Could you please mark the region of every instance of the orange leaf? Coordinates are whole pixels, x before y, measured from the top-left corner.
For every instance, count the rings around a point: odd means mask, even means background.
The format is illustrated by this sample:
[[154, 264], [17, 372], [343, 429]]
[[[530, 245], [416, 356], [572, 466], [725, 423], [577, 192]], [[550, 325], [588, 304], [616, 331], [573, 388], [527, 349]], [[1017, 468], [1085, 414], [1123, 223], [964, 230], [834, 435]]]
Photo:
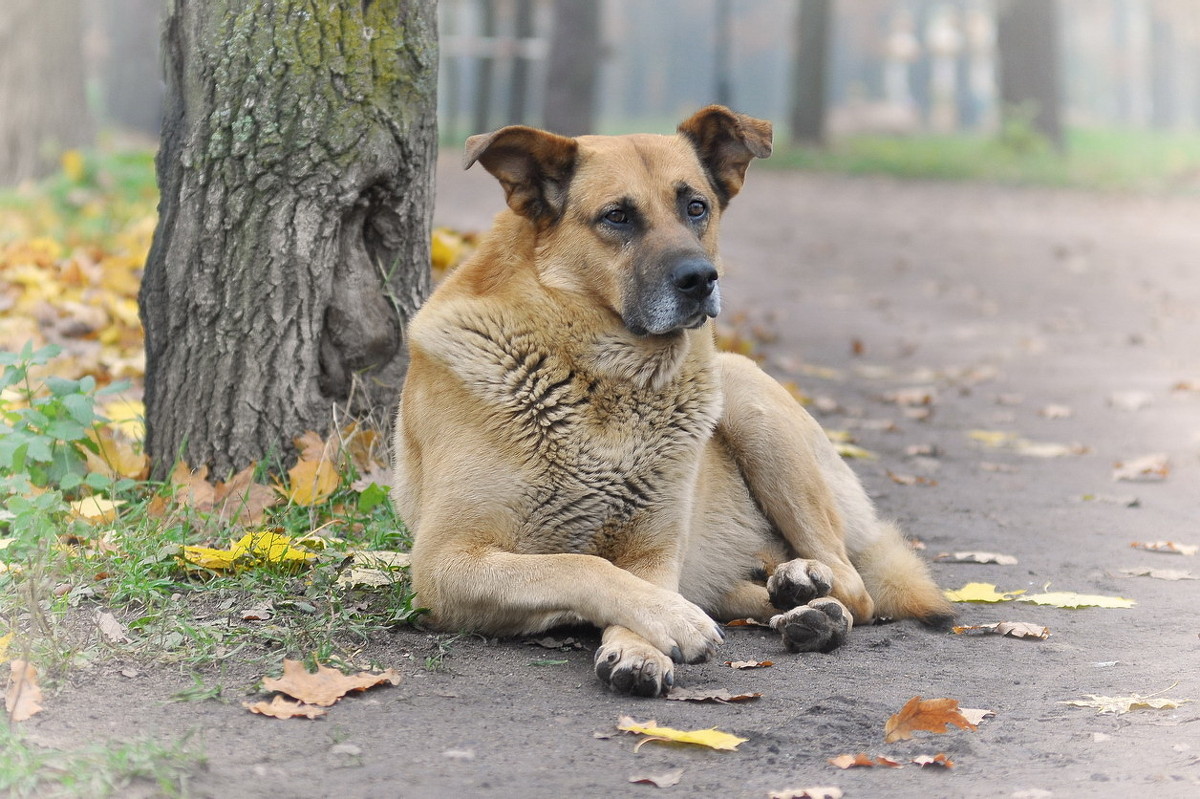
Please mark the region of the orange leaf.
[[189, 507], [202, 512], [209, 512], [215, 504], [215, 487], [207, 481], [208, 467], [203, 466], [193, 471], [184, 460], [176, 464], [169, 481], [175, 486], [186, 489], [187, 493], [184, 503]]
[[89, 431], [89, 437], [99, 450], [98, 454], [85, 449], [85, 455], [89, 471], [103, 475], [111, 479], [129, 478], [135, 480], [144, 480], [149, 470], [149, 460], [147, 455], [135, 451], [131, 442], [116, 437], [111, 429], [107, 428]]
[[868, 753], [859, 753], [855, 755], [845, 754], [827, 759], [830, 764], [843, 770], [854, 767], [868, 767], [883, 766], [891, 768], [899, 768], [903, 765], [892, 759], [882, 755], [872, 758]]
[[41, 701], [43, 697], [42, 692], [37, 683], [37, 671], [33, 665], [21, 659], [14, 659], [10, 665], [11, 671], [5, 696], [5, 706], [13, 722], [24, 721], [42, 710]]
[[959, 710], [957, 700], [946, 698], [923, 700], [918, 695], [909, 700], [901, 710], [888, 719], [885, 725], [885, 743], [911, 739], [913, 732], [918, 730], [939, 733], [946, 732], [947, 725], [953, 725], [962, 729], [976, 730], [976, 725], [967, 720]]
[[289, 470], [289, 479], [290, 489], [279, 489], [286, 497], [296, 505], [309, 506], [323, 502], [336, 490], [340, 482], [340, 477], [334, 465], [328, 460], [302, 460]]
[[398, 674], [391, 668], [380, 674], [360, 673], [356, 675], [346, 675], [339, 671], [325, 666], [318, 666], [317, 672], [309, 673], [301, 661], [284, 659], [283, 664], [283, 676], [279, 678], [264, 678], [263, 687], [267, 690], [284, 693], [305, 703], [320, 706], [331, 706], [350, 691], [362, 691], [384, 683], [395, 685], [401, 681]]
[[328, 443], [317, 433], [310, 430], [293, 439], [293, 443], [299, 451], [299, 460], [321, 461], [322, 460], [335, 461], [339, 453], [339, 444], [337, 440], [331, 438]]
[[243, 702], [242, 706], [254, 713], [281, 719], [304, 717], [311, 719], [325, 715], [328, 711], [323, 708], [299, 702], [295, 702], [285, 699], [279, 695], [275, 695], [270, 702], [260, 701], [255, 703]]
[[217, 485], [214, 491], [214, 502], [219, 518], [229, 523], [253, 526], [261, 524], [264, 518], [266, 509], [278, 503], [280, 499], [276, 491], [270, 487], [253, 481], [256, 464], [251, 464], [228, 481]]
[[948, 769], [953, 768], [955, 764], [949, 758], [945, 753], [938, 753], [932, 756], [928, 755], [920, 755], [912, 758], [911, 762], [923, 768], [929, 766], [936, 766]]

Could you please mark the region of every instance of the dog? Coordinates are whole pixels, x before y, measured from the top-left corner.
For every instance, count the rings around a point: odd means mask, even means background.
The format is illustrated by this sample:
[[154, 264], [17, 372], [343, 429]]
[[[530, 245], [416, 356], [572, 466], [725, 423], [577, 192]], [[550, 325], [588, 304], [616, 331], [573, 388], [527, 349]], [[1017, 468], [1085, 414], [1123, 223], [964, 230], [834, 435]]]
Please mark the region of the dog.
[[561, 624], [590, 623], [604, 630], [594, 663], [599, 679], [615, 692], [654, 696], [674, 685], [674, 665], [710, 658], [724, 637], [720, 621], [748, 617], [771, 624], [791, 651], [830, 651], [843, 642], [850, 628], [879, 616], [945, 624], [954, 612], [897, 528], [879, 519], [865, 491], [814, 420], [783, 387], [746, 357], [717, 351], [712, 321], [721, 310], [718, 228], [721, 214], [741, 188], [750, 160], [771, 154], [771, 124], [710, 105], [680, 124], [676, 135], [565, 136], [518, 125], [468, 139], [464, 166], [481, 163], [504, 187], [507, 203], [473, 256], [445, 279], [409, 324], [410, 363], [395, 424], [393, 501], [413, 535], [411, 577], [417, 600], [437, 628], [501, 636], [533, 634]]

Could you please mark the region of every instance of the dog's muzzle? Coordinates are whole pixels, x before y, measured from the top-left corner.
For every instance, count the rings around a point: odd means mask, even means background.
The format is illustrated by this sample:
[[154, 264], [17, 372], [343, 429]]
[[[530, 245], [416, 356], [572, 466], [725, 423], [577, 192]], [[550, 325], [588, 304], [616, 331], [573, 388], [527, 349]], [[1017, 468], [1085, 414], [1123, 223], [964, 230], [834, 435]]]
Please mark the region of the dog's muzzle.
[[688, 319], [683, 326], [693, 328], [703, 325], [709, 318], [716, 317], [720, 311], [720, 295], [718, 285], [718, 274], [714, 265], [706, 258], [695, 257], [681, 261], [672, 270], [669, 278], [680, 298], [682, 306], [692, 308], [695, 319]]

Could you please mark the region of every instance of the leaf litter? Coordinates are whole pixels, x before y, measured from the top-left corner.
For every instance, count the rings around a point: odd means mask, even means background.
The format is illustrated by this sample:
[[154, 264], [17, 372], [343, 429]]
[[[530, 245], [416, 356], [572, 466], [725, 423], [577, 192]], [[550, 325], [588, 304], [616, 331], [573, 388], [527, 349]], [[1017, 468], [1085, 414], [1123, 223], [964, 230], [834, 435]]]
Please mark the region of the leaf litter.
[[1044, 626], [1025, 622], [1012, 622], [1005, 621], [988, 624], [952, 627], [952, 632], [959, 635], [966, 634], [991, 634], [1019, 638], [1030, 638], [1040, 640], [1044, 640], [1050, 636], [1050, 629]]
[[915, 731], [926, 731], [941, 734], [947, 732], [947, 727], [952, 725], [961, 729], [975, 730], [977, 725], [968, 720], [959, 709], [958, 701], [950, 698], [941, 698], [925, 700], [916, 695], [906, 703], [902, 709], [888, 719], [884, 726], [885, 744], [912, 738]]

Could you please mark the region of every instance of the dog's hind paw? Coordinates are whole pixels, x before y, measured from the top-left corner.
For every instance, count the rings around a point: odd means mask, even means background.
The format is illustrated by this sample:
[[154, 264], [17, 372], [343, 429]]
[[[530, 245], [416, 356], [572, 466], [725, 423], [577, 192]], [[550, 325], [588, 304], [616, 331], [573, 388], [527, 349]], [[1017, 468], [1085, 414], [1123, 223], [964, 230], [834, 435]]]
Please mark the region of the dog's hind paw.
[[778, 565], [768, 580], [767, 588], [771, 604], [780, 610], [785, 611], [807, 604], [815, 599], [830, 594], [834, 581], [833, 571], [830, 567], [816, 560], [798, 558]]
[[829, 652], [843, 644], [852, 626], [851, 614], [841, 602], [831, 597], [822, 597], [772, 617], [769, 625], [782, 635], [783, 641], [790, 652]]
[[652, 697], [664, 694], [672, 687], [674, 681], [672, 660], [647, 644], [641, 645], [634, 643], [611, 643], [600, 646], [595, 655], [595, 670], [599, 679], [614, 693]]

